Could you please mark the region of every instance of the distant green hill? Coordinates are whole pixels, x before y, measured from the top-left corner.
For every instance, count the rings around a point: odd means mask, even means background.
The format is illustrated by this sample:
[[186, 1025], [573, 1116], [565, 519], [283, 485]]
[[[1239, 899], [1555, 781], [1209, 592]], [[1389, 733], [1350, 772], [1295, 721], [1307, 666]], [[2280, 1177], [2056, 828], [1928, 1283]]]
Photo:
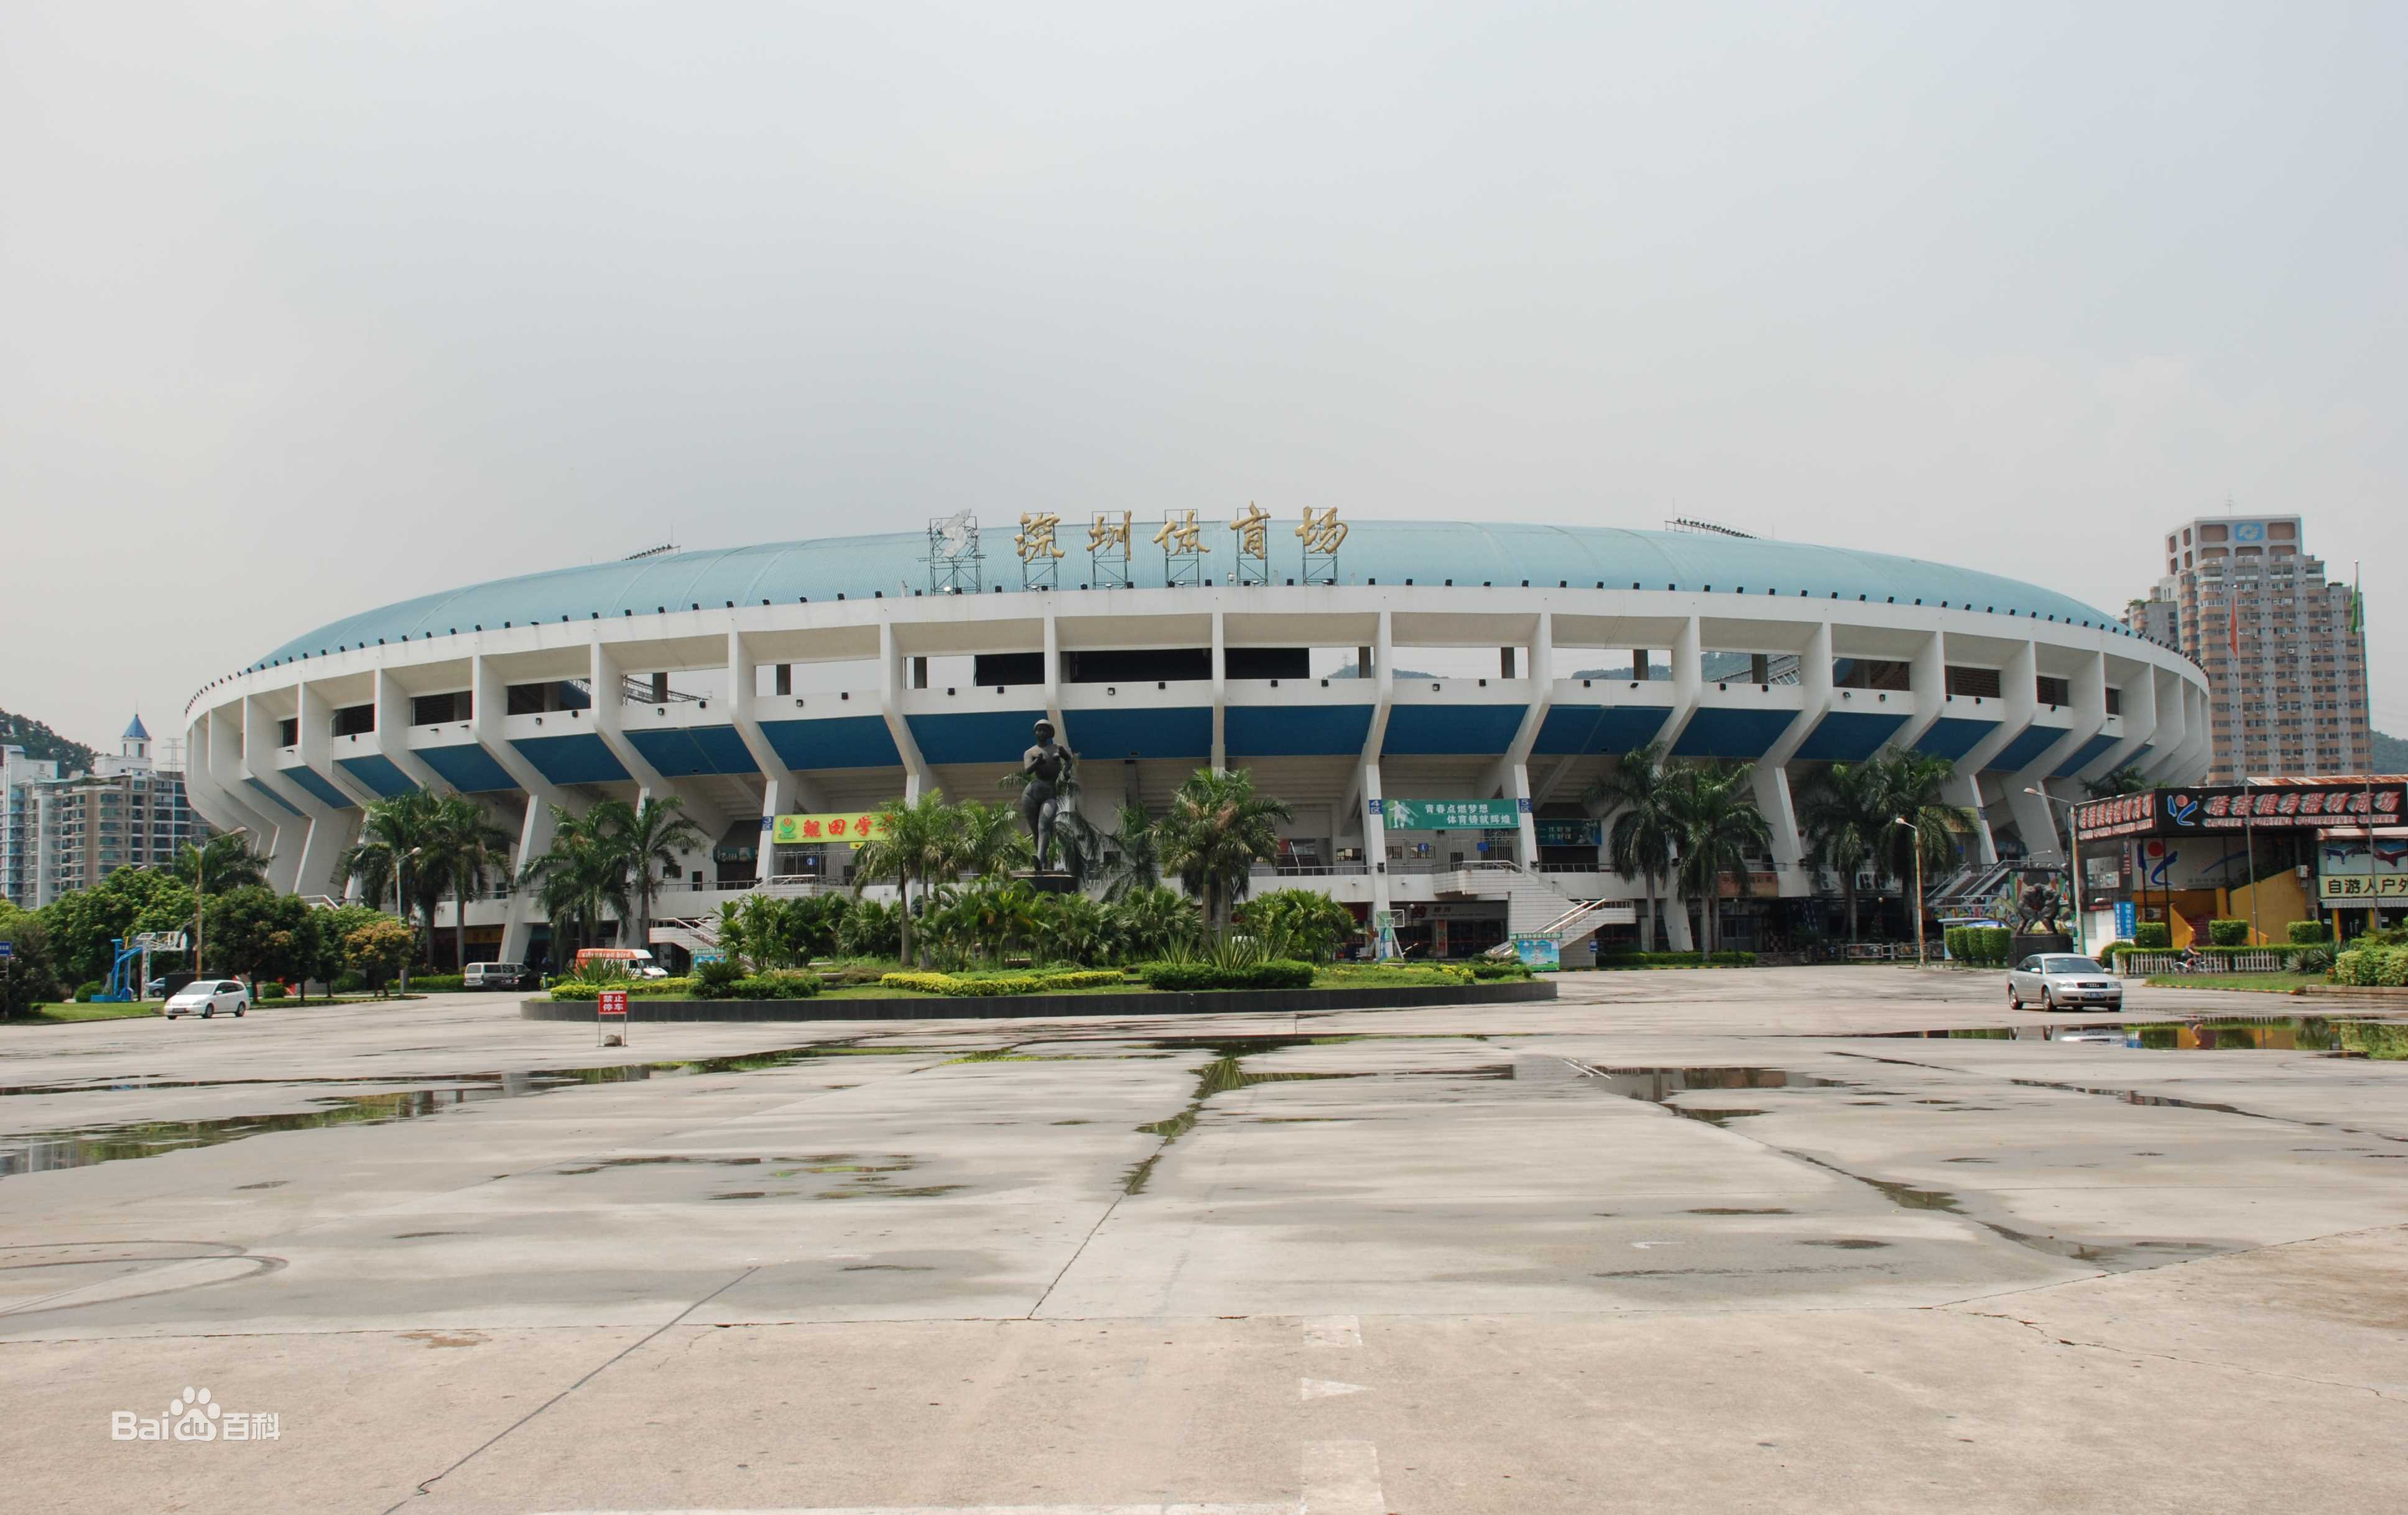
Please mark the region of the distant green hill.
[[2378, 732], [2371, 732], [2374, 771], [2385, 774], [2408, 773], [2408, 740]]
[[22, 747], [32, 760], [58, 760], [62, 772], [90, 771], [97, 756], [93, 749], [63, 736], [39, 721], [0, 710], [0, 745]]

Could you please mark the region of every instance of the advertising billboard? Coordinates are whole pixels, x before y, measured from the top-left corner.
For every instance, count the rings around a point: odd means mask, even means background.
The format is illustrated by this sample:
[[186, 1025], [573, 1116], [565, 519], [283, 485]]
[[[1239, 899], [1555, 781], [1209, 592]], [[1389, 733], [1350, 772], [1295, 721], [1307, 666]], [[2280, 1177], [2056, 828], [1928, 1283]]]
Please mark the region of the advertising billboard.
[[2402, 816], [2403, 784], [2395, 779], [2372, 783], [2282, 780], [2264, 784], [2175, 788], [2086, 802], [2074, 807], [2079, 839], [2092, 841], [2135, 836], [2177, 836], [2257, 829], [2295, 829], [2398, 825]]

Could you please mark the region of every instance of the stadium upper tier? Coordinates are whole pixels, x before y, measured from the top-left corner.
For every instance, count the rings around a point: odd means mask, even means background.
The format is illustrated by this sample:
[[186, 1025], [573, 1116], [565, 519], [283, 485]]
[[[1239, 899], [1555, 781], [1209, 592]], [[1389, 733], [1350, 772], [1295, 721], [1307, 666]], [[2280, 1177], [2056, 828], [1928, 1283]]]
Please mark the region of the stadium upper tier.
[[[2114, 618], [2059, 593], [2003, 577], [1907, 557], [1780, 540], [1615, 528], [1443, 522], [1352, 521], [1339, 555], [1340, 584], [1619, 589], [1921, 605], [2131, 634]], [[660, 555], [502, 579], [366, 610], [290, 639], [245, 671], [363, 648], [519, 626], [706, 608], [914, 595], [928, 592], [928, 536], [908, 532]], [[1024, 593], [1009, 528], [985, 532], [985, 593]], [[1166, 588], [1166, 555], [1147, 538], [1154, 522], [1136, 522], [1128, 566], [1131, 589]], [[1205, 581], [1229, 582], [1236, 573], [1235, 538], [1225, 522], [1199, 521], [1206, 552], [1197, 571]], [[1058, 591], [1077, 593], [1088, 580], [1082, 522], [1063, 522]], [[1271, 520], [1270, 583], [1296, 582], [1301, 558], [1292, 522]]]

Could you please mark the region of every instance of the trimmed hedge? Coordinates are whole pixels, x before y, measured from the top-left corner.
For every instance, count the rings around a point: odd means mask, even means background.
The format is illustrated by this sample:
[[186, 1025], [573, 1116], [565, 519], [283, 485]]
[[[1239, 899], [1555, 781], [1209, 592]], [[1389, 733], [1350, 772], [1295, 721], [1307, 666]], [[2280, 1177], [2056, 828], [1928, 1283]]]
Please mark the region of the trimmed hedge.
[[2337, 983], [2364, 987], [2408, 987], [2408, 948], [2370, 945], [2353, 948], [2337, 955], [2332, 977]]
[[1759, 960], [1754, 951], [1726, 949], [1710, 953], [1694, 951], [1619, 952], [1598, 955], [1598, 968], [1614, 970], [1661, 967], [1752, 966]]
[[1947, 928], [1942, 935], [1944, 947], [1949, 959], [1975, 966], [2005, 967], [2012, 950], [2014, 934], [2009, 928], [1959, 926]]
[[1312, 986], [1314, 969], [1311, 964], [1286, 959], [1270, 959], [1236, 971], [1226, 971], [1205, 962], [1180, 964], [1158, 962], [1140, 965], [1135, 970], [1155, 990], [1173, 991], [1299, 989]]
[[464, 991], [465, 985], [463, 976], [456, 974], [419, 974], [414, 972], [409, 975], [408, 987], [411, 993], [430, 993]]
[[257, 985], [254, 997], [260, 1001], [280, 1000], [286, 998], [288, 993], [282, 982], [270, 980]]
[[2209, 944], [2217, 947], [2241, 947], [2249, 945], [2250, 930], [2249, 924], [2245, 920], [2229, 919], [2215, 919], [2209, 922]]
[[1532, 970], [1517, 958], [1490, 958], [1485, 956], [1470, 960], [1469, 964], [1472, 978], [1477, 981], [1519, 980], [1534, 977]]
[[2313, 920], [2289, 922], [2286, 928], [2287, 939], [2291, 945], [2305, 947], [2329, 946], [2331, 941], [2331, 934], [2321, 922]]
[[2171, 950], [2172, 946], [2171, 925], [2167, 922], [2144, 922], [2136, 923], [2134, 941], [2135, 949], [2143, 950]]
[[973, 976], [929, 972], [895, 972], [882, 975], [879, 980], [882, 986], [949, 997], [994, 997], [1110, 987], [1124, 984], [1125, 977], [1118, 970], [1097, 969], [1009, 975]]
[[[694, 980], [686, 978], [672, 977], [659, 979], [629, 979], [608, 986], [624, 991], [632, 997], [698, 997]], [[565, 979], [552, 986], [549, 996], [555, 1001], [596, 1001], [602, 985]]]

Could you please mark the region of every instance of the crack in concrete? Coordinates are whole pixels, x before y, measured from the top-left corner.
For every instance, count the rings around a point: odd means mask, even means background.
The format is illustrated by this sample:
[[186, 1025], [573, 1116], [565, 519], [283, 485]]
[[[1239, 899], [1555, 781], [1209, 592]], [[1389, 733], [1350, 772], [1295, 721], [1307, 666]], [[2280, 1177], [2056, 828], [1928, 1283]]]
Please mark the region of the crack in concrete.
[[2028, 1329], [2058, 1345], [2190, 1365], [2249, 1376], [2366, 1393], [2380, 1400], [2398, 1398], [2372, 1386], [2268, 1370], [2240, 1364], [2186, 1357], [2179, 1354], [2095, 1341], [2083, 1341], [2056, 1336], [2051, 1329], [2030, 1320], [1993, 1311], [1970, 1310], [1948, 1306], [1945, 1312], [1974, 1318], [2004, 1321]]

